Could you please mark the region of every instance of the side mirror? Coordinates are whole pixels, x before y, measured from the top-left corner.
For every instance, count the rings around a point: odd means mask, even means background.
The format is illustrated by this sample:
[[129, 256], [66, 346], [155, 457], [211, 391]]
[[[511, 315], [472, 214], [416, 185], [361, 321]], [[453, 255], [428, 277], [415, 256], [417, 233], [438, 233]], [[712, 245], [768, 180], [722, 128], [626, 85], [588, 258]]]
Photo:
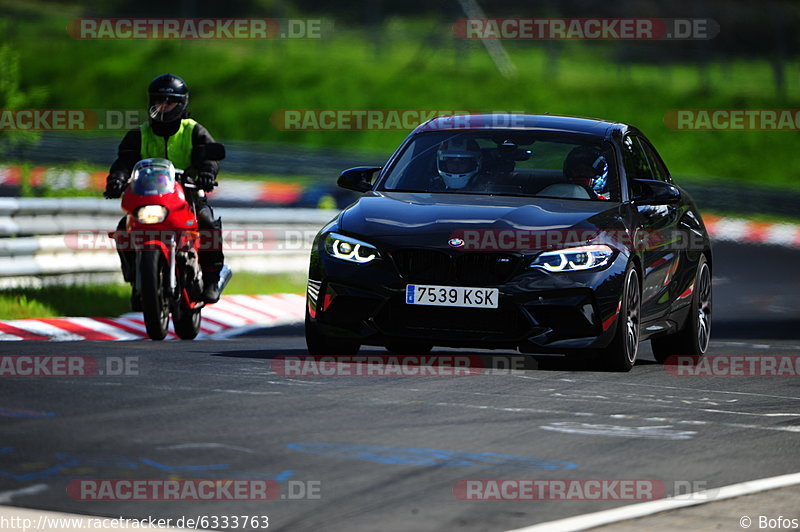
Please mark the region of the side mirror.
[[223, 160], [226, 156], [226, 151], [224, 147], [221, 143], [209, 143], [205, 144], [196, 145], [192, 150], [192, 161], [205, 161], [209, 160], [218, 161]]
[[680, 190], [676, 187], [668, 183], [656, 180], [640, 179], [633, 179], [633, 199], [638, 203], [646, 205], [661, 205], [674, 204], [680, 202], [682, 198]]
[[337, 185], [343, 188], [359, 192], [365, 192], [372, 189], [372, 179], [375, 172], [379, 171], [383, 167], [356, 167], [343, 171], [340, 175], [337, 181]]

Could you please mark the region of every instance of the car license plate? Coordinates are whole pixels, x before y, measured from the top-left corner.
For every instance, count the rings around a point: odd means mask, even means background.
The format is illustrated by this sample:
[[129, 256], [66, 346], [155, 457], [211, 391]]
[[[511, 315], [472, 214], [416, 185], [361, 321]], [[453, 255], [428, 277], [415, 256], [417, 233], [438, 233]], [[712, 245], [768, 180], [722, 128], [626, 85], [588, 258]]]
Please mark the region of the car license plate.
[[476, 308], [498, 308], [499, 288], [481, 288], [426, 285], [406, 285], [406, 304]]

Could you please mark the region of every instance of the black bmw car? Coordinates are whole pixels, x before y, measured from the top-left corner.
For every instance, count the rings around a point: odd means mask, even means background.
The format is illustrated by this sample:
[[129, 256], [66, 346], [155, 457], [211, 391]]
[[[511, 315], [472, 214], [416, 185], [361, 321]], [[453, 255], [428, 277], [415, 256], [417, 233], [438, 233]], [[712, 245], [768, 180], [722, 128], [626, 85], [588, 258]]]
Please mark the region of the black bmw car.
[[712, 257], [709, 238], [697, 207], [687, 193], [675, 185], [666, 165], [645, 136], [633, 126], [597, 120], [545, 115], [470, 115], [435, 118], [415, 128], [383, 167], [359, 167], [342, 172], [338, 185], [363, 194], [318, 233], [311, 252], [306, 313], [306, 338], [310, 354], [352, 355], [363, 345], [383, 346], [395, 353], [425, 353], [435, 346], [510, 349], [531, 353], [594, 353], [611, 369], [627, 371], [636, 363], [639, 342], [650, 339], [656, 358], [662, 362], [670, 355], [703, 355], [710, 341]]

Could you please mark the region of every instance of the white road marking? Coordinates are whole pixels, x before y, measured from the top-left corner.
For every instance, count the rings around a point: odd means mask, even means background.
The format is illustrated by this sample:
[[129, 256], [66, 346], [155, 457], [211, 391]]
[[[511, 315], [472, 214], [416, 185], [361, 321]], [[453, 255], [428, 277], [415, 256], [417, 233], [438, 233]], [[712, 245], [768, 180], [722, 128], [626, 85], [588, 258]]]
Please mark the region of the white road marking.
[[243, 447], [225, 444], [209, 442], [210, 443], [190, 443], [169, 445], [156, 447], [157, 450], [175, 450], [198, 449], [225, 449], [249, 453], [255, 453], [255, 450]]
[[274, 391], [250, 391], [244, 390], [222, 389], [213, 389], [212, 392], [223, 393], [239, 394], [246, 395], [282, 395], [282, 392]]
[[21, 496], [34, 495], [47, 490], [48, 486], [45, 484], [38, 484], [19, 489], [10, 491], [0, 492], [0, 504], [5, 503], [10, 503], [14, 497]]
[[[524, 413], [565, 415], [579, 417], [590, 417], [618, 419], [622, 416], [626, 419], [639, 419], [646, 420], [649, 416], [638, 414], [610, 414], [587, 412], [577, 412], [570, 410], [558, 410], [523, 407], [508, 407], [485, 405], [477, 405], [462, 403], [422, 401], [418, 400], [394, 401], [383, 398], [373, 398], [372, 402], [395, 405], [425, 405], [447, 407], [455, 407], [472, 409], [489, 410], [513, 413]], [[672, 417], [661, 418], [666, 422], [674, 424], [701, 425], [716, 425], [726, 427], [743, 428], [757, 430], [777, 431], [795, 433], [800, 432], [800, 426], [770, 426], [752, 425], [719, 421], [706, 421], [676, 418]]]
[[599, 436], [624, 437], [672, 440], [684, 440], [691, 439], [698, 433], [694, 431], [678, 431], [673, 429], [671, 425], [630, 427], [614, 425], [608, 425], [592, 424], [572, 422], [561, 422], [545, 425], [540, 425], [540, 429], [571, 434]]
[[[589, 383], [612, 384], [616, 386], [627, 386], [646, 387], [668, 389], [679, 391], [683, 393], [690, 392], [715, 393], [751, 396], [759, 397], [783, 399], [800, 400], [799, 396], [786, 396], [748, 392], [724, 390], [718, 390], [694, 388], [684, 388], [676, 386], [661, 385], [644, 383], [635, 383], [620, 381], [606, 381], [586, 379], [582, 382], [585, 384]], [[527, 378], [523, 376], [515, 376], [519, 378]], [[540, 381], [545, 379], [536, 379]]]
[[731, 411], [711, 409], [698, 409], [701, 411], [715, 413], [721, 413], [739, 415], [743, 415], [763, 417], [800, 417], [800, 413], [759, 413], [745, 412]]
[[658, 513], [742, 496], [779, 488], [800, 484], [800, 473], [791, 474], [743, 482], [722, 487], [713, 490], [714, 495], [706, 495], [710, 492], [698, 492], [611, 509], [543, 523], [507, 531], [508, 532], [571, 532], [585, 530], [609, 524], [652, 515]]

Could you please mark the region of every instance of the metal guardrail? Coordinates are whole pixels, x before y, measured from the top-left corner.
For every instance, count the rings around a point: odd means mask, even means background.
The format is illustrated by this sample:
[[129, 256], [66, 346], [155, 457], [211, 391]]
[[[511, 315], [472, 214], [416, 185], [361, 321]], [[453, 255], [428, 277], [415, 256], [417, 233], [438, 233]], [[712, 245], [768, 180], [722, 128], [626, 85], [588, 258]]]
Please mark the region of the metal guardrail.
[[[49, 276], [63, 282], [89, 274], [108, 274], [118, 272], [119, 262], [113, 242], [107, 235], [107, 231], [113, 231], [122, 215], [118, 202], [94, 198], [0, 198], [0, 287], [30, 284], [30, 276]], [[225, 250], [227, 263], [235, 270], [268, 273], [305, 271], [308, 266], [309, 245], [314, 234], [337, 214], [336, 210], [217, 208], [214, 213], [223, 218], [224, 230], [244, 230], [244, 243]], [[81, 246], [80, 236], [91, 235], [91, 245]], [[255, 237], [251, 246], [247, 235]]]
[[[256, 173], [321, 177], [333, 181], [343, 169], [361, 165], [383, 165], [391, 152], [387, 152], [385, 156], [337, 148], [307, 148], [291, 144], [235, 141], [225, 141], [227, 155], [223, 165], [223, 171], [237, 173]], [[37, 144], [16, 146], [4, 155], [7, 159], [33, 161], [37, 163], [60, 163], [80, 161], [107, 166], [116, 158], [117, 148], [124, 134], [121, 130], [117, 136], [59, 133], [44, 133]]]
[[[340, 148], [312, 148], [288, 144], [233, 141], [225, 142], [228, 155], [223, 163], [223, 172], [274, 174], [288, 176], [310, 176], [319, 178], [321, 183], [333, 184], [337, 175], [346, 168], [363, 165], [383, 165], [389, 155], [388, 151], [385, 155]], [[794, 189], [785, 189], [740, 183], [730, 180], [700, 182], [678, 176], [675, 181], [693, 196], [701, 210], [750, 214], [769, 214], [800, 218], [800, 192]], [[117, 146], [123, 136], [85, 135], [52, 132], [43, 134], [38, 144], [30, 146], [17, 146], [4, 155], [8, 160], [32, 161], [38, 164], [84, 161], [105, 166], [116, 158]]]

